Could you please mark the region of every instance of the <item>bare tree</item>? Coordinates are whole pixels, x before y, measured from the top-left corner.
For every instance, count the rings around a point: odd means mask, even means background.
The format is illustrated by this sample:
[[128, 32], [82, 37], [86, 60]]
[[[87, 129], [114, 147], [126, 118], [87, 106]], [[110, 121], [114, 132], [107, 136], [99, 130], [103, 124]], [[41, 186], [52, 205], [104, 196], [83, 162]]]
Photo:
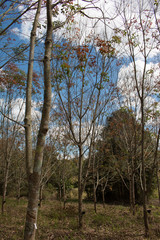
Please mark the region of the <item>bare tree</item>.
[[[128, 6], [126, 1], [122, 1], [121, 10], [119, 13], [122, 18], [123, 24], [124, 29], [119, 29], [123, 36], [125, 42], [126, 40], [126, 44], [125, 48], [127, 53], [130, 58], [131, 63], [132, 67], [132, 74], [134, 81], [133, 83], [135, 87], [134, 91], [136, 90], [137, 95], [139, 103], [139, 108], [141, 116], [141, 153], [142, 175], [142, 182], [143, 204], [144, 221], [145, 231], [145, 235], [148, 236], [149, 232], [149, 228], [147, 210], [147, 196], [146, 173], [145, 159], [144, 146], [144, 140], [146, 120], [146, 112], [145, 110], [147, 97], [151, 95], [157, 87], [157, 81], [151, 77], [154, 69], [147, 69], [147, 62], [152, 52], [157, 50], [156, 39], [153, 34], [152, 23], [153, 15], [148, 1], [144, 2], [145, 1], [132, 1]], [[141, 70], [139, 70], [137, 58], [139, 56], [142, 60]], [[150, 79], [152, 79], [155, 84], [148, 85]], [[146, 8], [148, 13], [146, 15]]]
[[[22, 127], [18, 124], [18, 121], [22, 121], [22, 111], [24, 104], [23, 98], [20, 98], [16, 101], [13, 100], [16, 95], [18, 90], [19, 92], [19, 96], [23, 97], [24, 91], [23, 87], [21, 84], [24, 80], [25, 79], [23, 75], [15, 64], [11, 64], [5, 67], [1, 72], [0, 76], [2, 93], [1, 96], [2, 96], [1, 101], [0, 107], [1, 135], [1, 144], [3, 164], [4, 164], [3, 169], [4, 176], [3, 183], [2, 209], [2, 213], [4, 213], [4, 208], [6, 201], [7, 188], [8, 184], [10, 167], [15, 146], [17, 140], [19, 136], [19, 132]], [[22, 81], [18, 83], [18, 78]], [[12, 122], [11, 119], [15, 119]], [[17, 147], [18, 149], [18, 145], [17, 143]]]
[[[96, 51], [94, 47], [89, 47], [86, 42], [82, 45], [75, 46], [72, 44], [72, 40], [67, 40], [59, 50], [55, 56], [57, 60], [54, 64], [53, 75], [55, 80], [56, 90], [59, 97], [59, 101], [61, 105], [61, 112], [63, 111], [69, 130], [68, 135], [78, 149], [79, 154], [78, 191], [79, 226], [81, 229], [82, 225], [83, 210], [82, 201], [82, 195], [84, 191], [89, 168], [91, 163], [91, 155], [93, 148], [93, 143], [95, 135], [95, 127], [97, 119], [105, 108], [111, 97], [115, 85], [109, 80], [108, 70], [111, 64], [114, 53], [114, 49], [109, 41], [102, 40], [97, 37], [97, 45], [100, 49], [99, 54], [93, 51]], [[61, 58], [61, 53], [63, 50], [63, 55]], [[79, 34], [77, 29], [77, 36]]]

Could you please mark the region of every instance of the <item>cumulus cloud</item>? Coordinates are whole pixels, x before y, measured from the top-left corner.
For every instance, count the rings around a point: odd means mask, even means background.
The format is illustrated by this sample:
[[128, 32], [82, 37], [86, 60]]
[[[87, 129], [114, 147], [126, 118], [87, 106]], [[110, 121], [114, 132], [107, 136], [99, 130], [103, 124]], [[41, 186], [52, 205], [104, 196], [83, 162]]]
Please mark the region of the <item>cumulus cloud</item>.
[[[2, 97], [0, 100], [0, 108], [2, 112], [7, 115], [6, 112], [7, 112], [6, 109], [9, 108], [9, 113], [10, 111], [9, 117], [14, 120], [18, 122], [22, 122], [24, 121], [25, 113], [25, 102], [23, 98], [19, 98], [13, 99], [11, 100], [10, 104], [6, 105], [5, 101]], [[32, 101], [32, 111], [31, 109], [32, 119], [33, 123], [37, 121], [40, 121], [41, 117], [41, 113], [38, 109], [37, 107], [37, 103], [34, 101]], [[5, 109], [5, 113], [4, 111]]]
[[[123, 66], [120, 70], [119, 74], [118, 79], [117, 85], [121, 94], [123, 97], [123, 106], [127, 106], [128, 108], [132, 109], [137, 113], [137, 117], [140, 117], [140, 101], [137, 90], [137, 86], [140, 93], [141, 95], [142, 78], [144, 67], [144, 62], [140, 60], [135, 61], [136, 67], [137, 85], [135, 79], [135, 74], [134, 70], [133, 63], [131, 63], [127, 66]], [[160, 103], [157, 98], [156, 94], [159, 87], [159, 78], [160, 74], [159, 69], [159, 64], [148, 63], [146, 67], [146, 76], [144, 84], [144, 103], [145, 111], [148, 115], [152, 121], [153, 121], [156, 111], [157, 113], [160, 109]]]
[[[144, 61], [140, 60], [135, 61], [136, 71], [137, 72], [135, 73], [134, 63], [132, 62], [127, 66], [125, 65], [121, 68], [118, 77], [118, 81], [117, 85], [121, 91], [123, 95], [125, 95], [129, 94], [131, 96], [137, 94], [137, 86], [140, 91], [142, 85], [143, 73], [145, 70], [146, 77], [144, 83], [144, 87], [145, 95], [151, 95], [156, 87], [158, 87], [159, 83], [159, 78], [160, 74], [159, 69], [159, 63], [156, 64], [150, 63], [146, 65], [146, 70]], [[136, 74], [137, 84], [136, 86], [135, 75]]]
[[[76, 36], [76, 29], [79, 28], [80, 29], [80, 33], [78, 38], [79, 44], [83, 43], [87, 36], [94, 33], [106, 38], [109, 39], [114, 35], [119, 35], [113, 31], [116, 29], [124, 31], [127, 23], [131, 34], [134, 39], [135, 45], [134, 49], [136, 58], [139, 59], [143, 59], [143, 31], [139, 28], [140, 24], [140, 17], [139, 13], [141, 8], [144, 10], [148, 9], [148, 11], [142, 11], [142, 15], [141, 18], [146, 22], [144, 25], [146, 37], [146, 51], [150, 58], [155, 56], [160, 53], [157, 47], [157, 43], [155, 36], [157, 28], [153, 11], [154, 5], [150, 0], [146, 0], [140, 7], [141, 1], [137, 0], [132, 0], [130, 4], [128, 4], [128, 0], [124, 1], [120, 0], [113, 1], [115, 0], [104, 1], [106, 0], [88, 1], [76, 0], [72, 3], [81, 5], [87, 9], [82, 11], [86, 14], [83, 16], [79, 13], [74, 16], [75, 22], [69, 26], [59, 29], [54, 33], [55, 37], [59, 38], [64, 37], [68, 38]], [[31, 10], [21, 17], [22, 22], [19, 28], [12, 29], [18, 36], [24, 40], [29, 40], [33, 22], [36, 10]], [[39, 24], [39, 28], [37, 30], [37, 37], [40, 38], [46, 31], [46, 8], [42, 8], [40, 16]], [[128, 37], [123, 34], [120, 34], [122, 38], [122, 42], [116, 46], [118, 53], [119, 51], [122, 57], [122, 49], [123, 51], [123, 55], [127, 55], [129, 51], [128, 43]], [[65, 21], [66, 17], [61, 11], [61, 7], [60, 6], [59, 14], [52, 17], [55, 23]], [[159, 13], [157, 11], [157, 18], [159, 17]], [[33, 3], [34, 1], [30, 1]]]
[[25, 108], [24, 99], [20, 98], [18, 98], [16, 99], [11, 101], [10, 107], [11, 111], [10, 116], [11, 114], [11, 118], [17, 121], [21, 121], [19, 122], [23, 121], [25, 113]]
[[[107, 24], [111, 24], [110, 19], [112, 19], [116, 16], [115, 9], [113, 3], [113, 1], [110, 1], [106, 2], [105, 0], [89, 1], [76, 0], [72, 2], [76, 5], [75, 6], [78, 4], [82, 7], [87, 9], [82, 11], [86, 14], [83, 16], [79, 13], [74, 16], [75, 17], [75, 21], [74, 26], [71, 25], [71, 29], [73, 27], [72, 32], [74, 35], [74, 27], [79, 28], [84, 36], [89, 34], [90, 32], [94, 31], [98, 34], [101, 34], [103, 30], [102, 29], [102, 23], [103, 25], [106, 18], [108, 20]], [[33, 22], [36, 11], [37, 10], [31, 10], [33, 11], [29, 11], [21, 17], [22, 22], [19, 28], [14, 28], [11, 30], [21, 38], [25, 40], [29, 40]], [[46, 31], [46, 8], [42, 8], [41, 11], [37, 33], [38, 37], [41, 37]], [[65, 21], [66, 17], [61, 11], [61, 7], [59, 4], [59, 14], [55, 16], [53, 16], [53, 21], [57, 22], [61, 22]], [[67, 37], [69, 32], [66, 28], [62, 28], [56, 32], [56, 35], [59, 36], [63, 34], [63, 36]], [[31, 1], [32, 4], [36, 1]], [[21, 9], [19, 10], [22, 10], [22, 6]]]
[[[68, 147], [71, 143], [71, 146], [74, 142], [73, 137], [72, 135], [69, 127], [68, 124], [64, 125], [59, 125], [54, 124], [56, 125], [51, 126], [47, 134], [47, 136], [52, 138], [56, 140], [61, 144], [63, 144], [65, 139], [68, 139]], [[86, 138], [86, 140], [83, 145], [84, 151], [85, 149], [85, 148], [89, 147], [91, 142], [91, 137], [93, 130], [93, 125], [91, 129], [90, 130], [91, 123], [92, 122], [83, 122], [81, 128], [81, 139], [82, 143]], [[78, 121], [74, 121], [73, 124], [73, 131], [77, 142], [79, 142], [79, 137], [80, 125]], [[103, 126], [101, 125], [96, 125], [94, 129], [94, 134], [96, 141], [100, 136], [100, 134], [103, 128]], [[90, 134], [88, 134], [89, 132], [90, 131]]]

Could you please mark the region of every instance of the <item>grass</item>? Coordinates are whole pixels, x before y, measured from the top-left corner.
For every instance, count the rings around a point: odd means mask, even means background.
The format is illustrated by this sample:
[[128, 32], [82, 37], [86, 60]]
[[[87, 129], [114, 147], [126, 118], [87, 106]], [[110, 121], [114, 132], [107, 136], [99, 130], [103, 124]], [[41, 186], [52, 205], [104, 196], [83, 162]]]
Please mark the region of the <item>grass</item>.
[[[84, 203], [85, 214], [83, 218], [84, 226], [82, 230], [78, 230], [78, 217], [77, 202], [68, 202], [66, 205], [66, 209], [63, 209], [63, 205], [59, 202], [55, 200], [50, 200], [49, 197], [47, 201], [47, 198], [39, 210], [38, 217], [38, 229], [36, 235], [36, 240], [84, 240], [128, 240], [132, 239], [139, 240], [145, 240], [143, 222], [143, 211], [141, 206], [136, 206], [137, 210], [135, 216], [132, 216], [129, 211], [129, 207], [120, 205], [106, 205], [105, 210], [101, 204], [97, 204], [97, 213], [94, 212], [92, 203]], [[21, 199], [19, 203], [13, 198], [7, 199], [6, 210], [3, 216], [0, 216], [0, 240], [19, 240], [23, 239], [23, 234], [27, 201], [26, 199]], [[150, 238], [148, 239], [155, 240], [160, 239], [160, 206], [152, 204], [149, 206], [152, 210], [149, 216], [150, 228]]]

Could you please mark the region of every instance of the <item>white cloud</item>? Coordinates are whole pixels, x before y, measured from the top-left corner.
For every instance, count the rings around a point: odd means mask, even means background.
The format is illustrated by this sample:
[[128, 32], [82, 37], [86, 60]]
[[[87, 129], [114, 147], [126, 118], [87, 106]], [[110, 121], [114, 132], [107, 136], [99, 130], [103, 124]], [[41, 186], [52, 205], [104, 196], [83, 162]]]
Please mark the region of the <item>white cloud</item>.
[[[10, 104], [8, 104], [8, 107], [10, 111], [10, 113], [9, 117], [18, 122], [22, 122], [24, 121], [25, 113], [25, 100], [22, 98], [16, 98], [11, 100]], [[34, 101], [32, 101], [32, 119], [33, 125], [35, 121], [40, 121], [41, 117], [41, 113], [37, 108], [37, 103]], [[3, 98], [1, 98], [0, 101], [0, 107], [2, 110], [7, 108], [7, 104], [4, 109], [5, 102]], [[7, 116], [6, 112], [5, 113]]]
[[[128, 108], [132, 108], [137, 114], [137, 118], [141, 117], [140, 116], [140, 100], [137, 91], [133, 63], [131, 63], [127, 66], [123, 66], [120, 71], [119, 73], [117, 85], [123, 97], [123, 106], [127, 106]], [[155, 112], [160, 110], [160, 104], [156, 96], [156, 92], [154, 92], [159, 83], [159, 79], [160, 73], [159, 68], [159, 64], [155, 64], [151, 63], [146, 65], [146, 76], [144, 84], [145, 100], [144, 104], [145, 110], [149, 117], [150, 117], [150, 121], [153, 121]], [[140, 60], [139, 60], [135, 62], [136, 66], [137, 82], [138, 88], [140, 91], [140, 95], [141, 93], [142, 78], [144, 67], [144, 62]]]
[[[127, 20], [131, 33], [135, 40], [135, 45], [134, 49], [136, 58], [141, 60], [145, 58], [144, 57], [142, 52], [143, 44], [143, 34], [141, 30], [142, 29], [138, 29], [140, 18], [139, 13], [139, 9], [142, 1], [136, 0], [132, 0], [130, 4], [127, 0], [126, 1], [116, 0], [117, 1], [111, 0], [107, 1], [103, 0], [91, 1], [93, 2], [79, 0], [75, 0], [73, 4], [78, 4], [89, 9], [83, 11], [91, 18], [84, 17], [80, 14], [76, 14], [75, 17], [76, 24], [70, 25], [71, 29], [70, 30], [65, 27], [58, 30], [54, 33], [58, 38], [62, 36], [67, 38], [76, 36], [76, 29], [79, 28], [80, 30], [80, 37], [78, 37], [79, 44], [83, 42], [86, 37], [93, 32], [109, 39], [113, 35], [115, 35], [113, 29], [118, 28], [120, 31], [125, 29], [124, 25]], [[145, 32], [147, 36], [148, 40], [146, 41], [147, 51], [149, 57], [153, 57], [159, 53], [159, 49], [157, 47], [157, 42], [155, 42], [155, 38], [153, 36], [156, 32], [156, 25], [154, 16], [153, 11], [153, 5], [150, 0], [146, 0], [141, 7], [143, 9], [149, 9], [149, 11], [142, 11], [142, 20], [147, 22], [147, 24], [144, 24]], [[33, 10], [26, 13], [22, 18], [22, 22], [19, 29], [15, 27], [13, 30], [18, 36], [26, 40], [30, 38], [30, 34], [32, 27], [32, 25], [36, 10]], [[46, 29], [44, 26], [46, 21], [46, 9], [42, 8], [39, 22], [41, 27], [37, 29], [37, 34], [39, 38], [45, 33]], [[120, 51], [122, 57], [122, 49], [125, 56], [129, 53], [129, 49], [127, 44], [128, 40], [127, 36], [122, 36], [122, 43], [116, 46], [117, 50]], [[53, 21], [65, 21], [65, 15], [60, 12], [58, 16], [53, 17]], [[152, 23], [150, 27], [146, 27], [148, 23]], [[92, 17], [96, 17], [95, 20], [91, 19]], [[151, 28], [147, 34], [148, 29], [146, 28]], [[33, 3], [34, 1], [30, 1]], [[125, 9], [125, 11], [122, 10]]]
[[[115, 17], [115, 13], [113, 13], [114, 8], [113, 7], [113, 2], [111, 1], [106, 2], [105, 0], [101, 0], [93, 1], [89, 2], [80, 0], [77, 0], [73, 1], [75, 5], [78, 4], [83, 7], [87, 9], [82, 11], [90, 17], [88, 18], [79, 14], [79, 13], [75, 15], [75, 22], [76, 22], [73, 27], [80, 28], [83, 37], [93, 31], [94, 31], [99, 34], [103, 33], [102, 32], [103, 24], [102, 22], [105, 20], [98, 20], [98, 18], [102, 18], [107, 12], [107, 17], [109, 22], [109, 18], [113, 18], [114, 15]], [[13, 32], [23, 39], [29, 40], [33, 22], [36, 11], [37, 10], [31, 10], [33, 11], [29, 11], [21, 17], [22, 22], [19, 29], [17, 28], [13, 28], [12, 31]], [[45, 33], [46, 29], [43, 25], [46, 25], [46, 8], [42, 8], [41, 11], [39, 22], [40, 23], [37, 32], [38, 37], [40, 37]], [[61, 13], [61, 5], [59, 8], [60, 10], [58, 16], [54, 17], [53, 15], [53, 21], [65, 21], [66, 18], [64, 14]], [[65, 35], [66, 37], [68, 36], [67, 32], [69, 32], [69, 37], [71, 37], [71, 32], [70, 32], [65, 28], [57, 31], [56, 30], [56, 34], [59, 36]], [[96, 17], [93, 20], [92, 17]], [[95, 26], [95, 29], [93, 29], [93, 26]], [[74, 30], [72, 32], [74, 35]], [[35, 1], [31, 1], [32, 3]], [[102, 12], [103, 10], [104, 14]]]
[[[21, 24], [19, 28], [16, 27], [12, 29], [12, 32], [19, 36], [21, 39], [25, 40], [29, 40], [30, 38], [32, 27], [36, 11], [37, 10], [33, 9], [24, 14], [21, 18], [22, 23]], [[44, 22], [46, 19], [46, 12], [45, 8], [41, 10], [40, 18], [39, 19], [39, 23], [42, 23], [37, 26], [39, 26], [37, 30], [37, 37], [41, 37], [45, 32], [46, 31], [44, 27], [42, 25], [44, 24], [45, 26]], [[19, 9], [20, 10], [25, 10], [24, 7], [20, 6]], [[30, 1], [31, 4], [35, 2], [36, 1], [32, 1], [34, 0]]]
[[12, 118], [17, 121], [21, 121], [19, 122], [23, 121], [25, 113], [25, 109], [24, 100], [25, 99], [19, 98], [16, 99], [11, 101], [10, 107], [11, 109], [11, 118]]

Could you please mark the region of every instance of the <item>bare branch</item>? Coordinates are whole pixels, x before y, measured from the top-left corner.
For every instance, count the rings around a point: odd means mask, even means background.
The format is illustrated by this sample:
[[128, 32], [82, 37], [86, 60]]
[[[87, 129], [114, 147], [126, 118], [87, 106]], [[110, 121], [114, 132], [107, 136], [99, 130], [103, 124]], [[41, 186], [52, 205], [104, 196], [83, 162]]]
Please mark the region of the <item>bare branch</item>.
[[0, 32], [0, 36], [1, 35], [5, 32], [7, 31], [5, 30], [8, 30], [16, 21], [28, 11], [36, 4], [38, 3], [38, 1], [34, 3], [30, 6], [24, 11], [16, 18], [4, 29]]
[[27, 125], [22, 124], [19, 122], [11, 118], [5, 114], [0, 110], [0, 112], [4, 117], [17, 124], [25, 128], [26, 126]]

